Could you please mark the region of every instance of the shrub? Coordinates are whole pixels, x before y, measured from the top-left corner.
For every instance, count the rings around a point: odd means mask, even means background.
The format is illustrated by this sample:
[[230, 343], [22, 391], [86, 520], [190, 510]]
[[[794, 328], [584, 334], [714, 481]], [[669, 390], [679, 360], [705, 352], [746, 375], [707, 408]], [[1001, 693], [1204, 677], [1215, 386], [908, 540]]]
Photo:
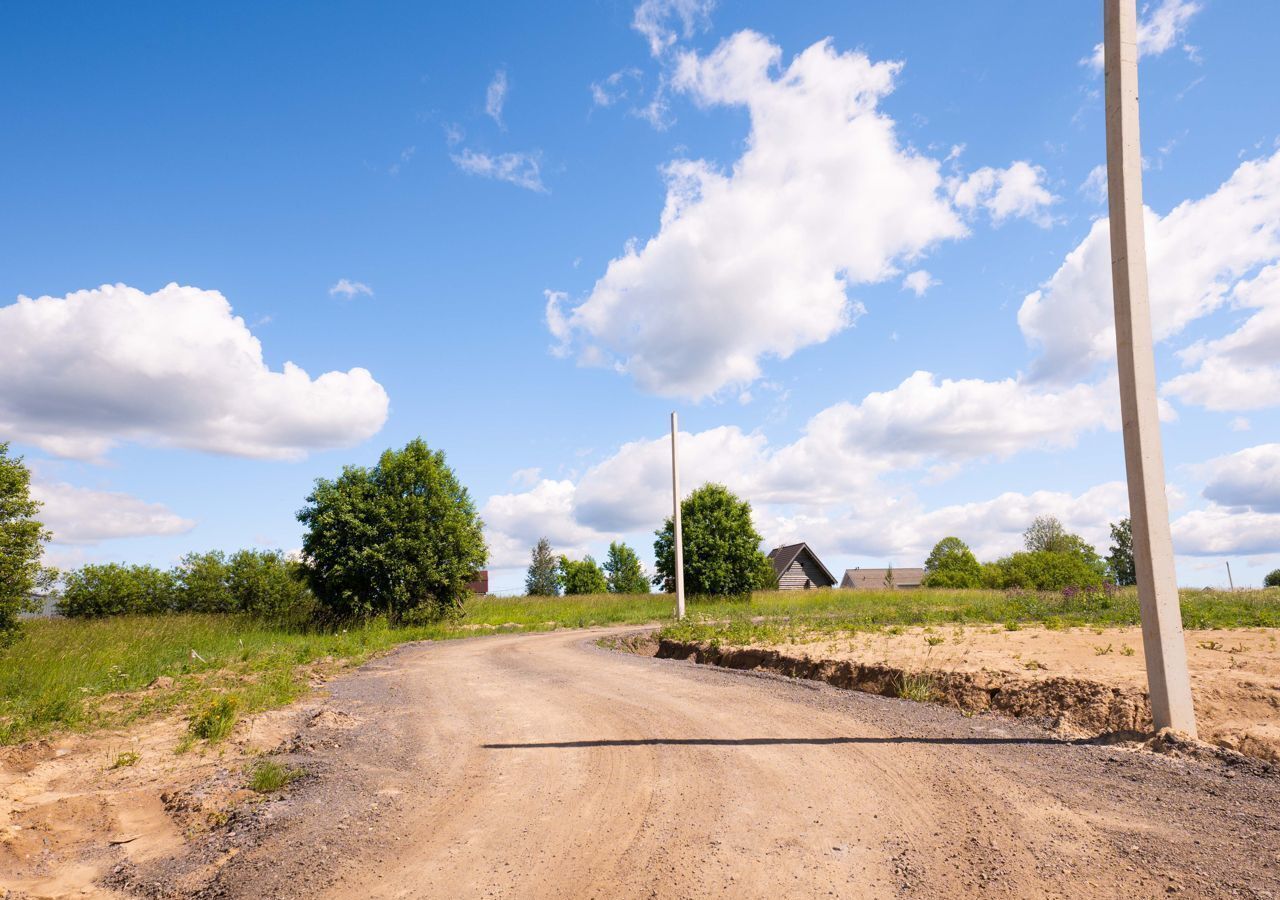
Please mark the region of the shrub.
[[318, 479], [298, 518], [308, 529], [302, 544], [309, 583], [319, 603], [339, 617], [365, 617], [384, 612], [396, 617], [439, 617], [457, 608], [469, 594], [467, 585], [488, 559], [481, 523], [467, 489], [460, 484], [441, 451], [432, 451], [422, 439], [414, 439], [401, 450], [386, 450], [372, 469], [348, 465], [336, 480]]
[[592, 557], [588, 555], [581, 561], [575, 561], [562, 556], [559, 561], [559, 570], [560, 580], [566, 595], [601, 594], [608, 592], [608, 583], [604, 573]]
[[176, 580], [173, 574], [148, 565], [126, 565], [110, 563], [86, 565], [65, 575], [63, 591], [57, 605], [58, 610], [62, 615], [72, 618], [94, 618], [118, 615], [156, 614], [173, 610], [177, 594]]
[[996, 563], [1000, 571], [1000, 587], [1047, 591], [1058, 591], [1068, 587], [1101, 587], [1103, 579], [1099, 568], [1075, 553], [1042, 550], [1020, 552], [1004, 558]]
[[6, 645], [17, 635], [20, 613], [35, 611], [34, 592], [51, 581], [54, 573], [40, 564], [43, 546], [50, 538], [49, 532], [34, 518], [41, 504], [30, 497], [30, 473], [20, 457], [9, 457], [9, 443], [0, 444], [0, 646]]
[[269, 620], [305, 620], [313, 612], [314, 598], [306, 583], [301, 564], [287, 559], [280, 551], [241, 550], [231, 556], [227, 564], [227, 589], [231, 605], [238, 611]]
[[236, 611], [228, 587], [229, 569], [226, 556], [223, 552], [214, 550], [202, 553], [189, 553], [183, 557], [175, 572], [177, 591], [174, 609], [185, 612], [220, 613]]
[[981, 568], [976, 558], [968, 546], [957, 537], [946, 537], [936, 544], [925, 563], [926, 574], [923, 583], [925, 587], [948, 588], [975, 588], [981, 585]]
[[624, 543], [612, 541], [603, 568], [607, 576], [608, 590], [613, 593], [626, 594], [642, 594], [649, 593], [650, 587], [648, 579], [645, 575], [638, 557], [634, 550]]
[[[772, 567], [760, 549], [761, 538], [752, 525], [750, 504], [739, 499], [722, 484], [704, 484], [681, 502], [684, 575], [686, 591], [693, 595], [735, 596], [766, 588], [775, 580]], [[674, 528], [672, 519], [667, 519], [663, 527], [656, 532], [655, 551], [657, 573], [652, 581], [669, 591], [674, 590]]]

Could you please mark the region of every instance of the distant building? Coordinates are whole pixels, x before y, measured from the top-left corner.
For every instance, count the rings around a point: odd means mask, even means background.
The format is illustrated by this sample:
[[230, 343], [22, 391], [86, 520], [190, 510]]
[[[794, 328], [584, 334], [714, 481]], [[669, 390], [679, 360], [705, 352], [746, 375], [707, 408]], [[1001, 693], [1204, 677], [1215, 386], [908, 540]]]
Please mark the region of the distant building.
[[780, 590], [804, 590], [816, 588], [828, 588], [835, 585], [836, 580], [805, 542], [777, 547], [769, 553], [768, 557], [773, 566]]
[[466, 586], [469, 591], [476, 594], [484, 595], [489, 593], [489, 574], [487, 570], [480, 570]]
[[887, 589], [891, 586], [886, 583], [886, 576], [892, 570], [892, 589], [915, 589], [920, 587], [925, 573], [923, 568], [859, 568], [847, 569], [840, 584], [842, 588], [853, 588], [863, 590]]

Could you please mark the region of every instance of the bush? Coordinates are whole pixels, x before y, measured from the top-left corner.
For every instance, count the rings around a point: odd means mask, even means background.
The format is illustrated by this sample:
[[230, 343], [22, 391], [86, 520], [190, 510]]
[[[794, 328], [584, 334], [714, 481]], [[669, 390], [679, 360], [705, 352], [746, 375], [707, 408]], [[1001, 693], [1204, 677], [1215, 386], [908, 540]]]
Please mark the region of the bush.
[[226, 556], [222, 551], [210, 551], [203, 553], [190, 553], [183, 557], [175, 572], [178, 590], [174, 609], [182, 612], [223, 613], [236, 611], [228, 587], [229, 569]]
[[[760, 549], [761, 538], [752, 525], [750, 504], [740, 500], [723, 485], [706, 483], [681, 502], [685, 589], [692, 595], [733, 596], [744, 595], [755, 589], [765, 589], [775, 580], [772, 566]], [[670, 591], [674, 590], [674, 524], [668, 518], [663, 527], [656, 532], [655, 551], [657, 573], [652, 581]]]
[[602, 594], [608, 592], [608, 583], [604, 573], [591, 556], [587, 555], [582, 561], [575, 561], [562, 556], [559, 561], [559, 576], [565, 595]]
[[940, 588], [975, 588], [981, 585], [981, 568], [976, 558], [968, 546], [957, 537], [946, 537], [936, 544], [925, 563], [926, 574], [922, 586]]
[[34, 517], [41, 504], [29, 497], [30, 474], [20, 457], [9, 457], [9, 443], [0, 443], [0, 646], [6, 645], [17, 635], [20, 613], [35, 611], [34, 591], [50, 582], [54, 573], [40, 565], [43, 546], [51, 536]]
[[302, 621], [310, 617], [314, 610], [315, 600], [305, 581], [305, 574], [300, 563], [289, 560], [279, 551], [263, 551], [241, 550], [231, 556], [227, 563], [226, 586], [233, 609], [261, 618], [276, 621], [292, 620]]
[[387, 450], [372, 469], [348, 465], [336, 480], [319, 479], [297, 518], [309, 529], [302, 542], [309, 583], [319, 603], [340, 617], [365, 617], [384, 612], [396, 618], [440, 617], [460, 606], [469, 593], [467, 585], [488, 558], [481, 523], [467, 489], [461, 485], [440, 451], [432, 451], [422, 439], [412, 440], [401, 451]]
[[178, 594], [175, 574], [147, 565], [125, 565], [109, 563], [86, 565], [65, 575], [62, 595], [57, 604], [58, 613], [71, 618], [93, 618], [118, 615], [154, 614], [172, 611]]
[[1040, 550], [1019, 552], [998, 561], [1000, 582], [997, 586], [1003, 588], [1019, 588], [1027, 590], [1056, 591], [1069, 587], [1100, 587], [1104, 579], [1099, 568], [1077, 553]]
[[1263, 584], [1264, 587], [1280, 587], [1280, 569], [1275, 569], [1269, 573], [1264, 577]]

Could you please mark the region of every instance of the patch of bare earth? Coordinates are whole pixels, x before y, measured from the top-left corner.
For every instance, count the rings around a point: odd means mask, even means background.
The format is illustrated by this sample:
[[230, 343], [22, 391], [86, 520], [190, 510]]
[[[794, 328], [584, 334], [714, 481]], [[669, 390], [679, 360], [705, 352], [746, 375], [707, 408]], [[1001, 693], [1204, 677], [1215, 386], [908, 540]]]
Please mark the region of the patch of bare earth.
[[[791, 644], [734, 646], [662, 641], [656, 655], [743, 669], [763, 669], [890, 697], [903, 693], [904, 680], [937, 701], [968, 711], [1054, 719], [1064, 731], [1081, 735], [1144, 733], [1152, 729], [1140, 628], [1052, 630], [1035, 626], [1012, 631], [1001, 626], [911, 628], [834, 637], [817, 633]], [[1186, 639], [1200, 739], [1206, 743], [1270, 762], [1280, 762], [1280, 629], [1188, 630]]]

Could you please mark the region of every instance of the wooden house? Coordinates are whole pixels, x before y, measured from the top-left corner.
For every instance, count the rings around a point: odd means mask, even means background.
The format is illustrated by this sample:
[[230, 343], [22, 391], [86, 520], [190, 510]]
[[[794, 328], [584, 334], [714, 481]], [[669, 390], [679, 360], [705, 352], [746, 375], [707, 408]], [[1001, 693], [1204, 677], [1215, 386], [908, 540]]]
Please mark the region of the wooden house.
[[[924, 568], [863, 568], [859, 567], [846, 570], [840, 586], [844, 588], [853, 588], [863, 590], [890, 589], [915, 589], [920, 587], [925, 573]], [[892, 571], [892, 579], [888, 578]]]
[[805, 542], [777, 547], [769, 553], [768, 557], [773, 566], [780, 590], [802, 590], [833, 587], [837, 581]]

